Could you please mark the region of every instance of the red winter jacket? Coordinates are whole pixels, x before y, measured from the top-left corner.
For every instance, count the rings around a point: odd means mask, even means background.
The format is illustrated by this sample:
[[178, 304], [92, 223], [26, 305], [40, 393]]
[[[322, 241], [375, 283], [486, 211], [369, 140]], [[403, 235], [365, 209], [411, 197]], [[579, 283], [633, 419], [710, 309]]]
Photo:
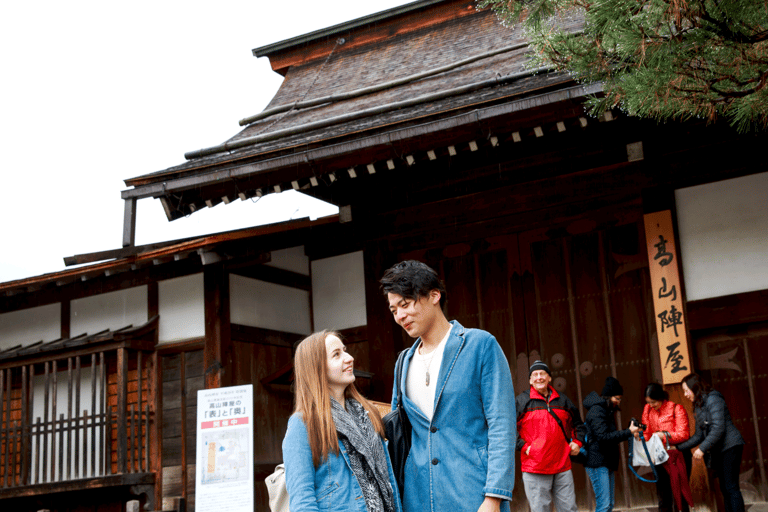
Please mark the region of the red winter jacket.
[[[642, 421], [647, 427], [644, 435], [647, 442], [655, 432], [667, 431], [670, 434], [669, 445], [675, 445], [687, 440], [690, 436], [688, 417], [684, 408], [678, 404], [668, 400], [664, 400], [658, 411], [654, 409], [648, 404], [645, 405], [642, 417]], [[666, 440], [662, 439], [666, 444]]]
[[[532, 387], [527, 391], [516, 397], [518, 435], [517, 449], [521, 450], [521, 472], [548, 474], [554, 474], [566, 471], [571, 469], [569, 441], [565, 437], [563, 431], [548, 410], [552, 410], [560, 419], [566, 432], [580, 447], [583, 446], [586, 429], [574, 404], [564, 395], [560, 395], [551, 386], [548, 399], [546, 399]], [[530, 454], [525, 454], [530, 446]]]

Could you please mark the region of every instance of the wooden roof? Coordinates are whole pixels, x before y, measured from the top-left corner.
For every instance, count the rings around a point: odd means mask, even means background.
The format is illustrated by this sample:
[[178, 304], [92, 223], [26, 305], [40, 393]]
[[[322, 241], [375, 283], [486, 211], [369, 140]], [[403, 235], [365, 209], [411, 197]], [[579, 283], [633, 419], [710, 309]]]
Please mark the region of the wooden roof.
[[[250, 197], [292, 188], [302, 190], [334, 182], [333, 172], [360, 165], [374, 173], [378, 166], [402, 165], [406, 155], [428, 134], [445, 133], [478, 120], [462, 114], [482, 111], [489, 118], [552, 102], [578, 98], [590, 91], [574, 86], [570, 77], [552, 73], [534, 73], [527, 69], [528, 51], [521, 30], [503, 27], [491, 11], [477, 11], [472, 0], [448, 0], [441, 2], [423, 0], [396, 10], [253, 51], [257, 55], [268, 55], [275, 70], [285, 74], [285, 81], [264, 112], [280, 107], [384, 85], [383, 90], [305, 108], [294, 108], [255, 120], [226, 142], [199, 152], [188, 153], [190, 161], [166, 170], [126, 180], [126, 184], [135, 188], [123, 192], [123, 198], [157, 197], [163, 199], [170, 220], [235, 197]], [[475, 61], [409, 82], [406, 78], [470, 59]], [[486, 109], [516, 102], [515, 108], [491, 112]], [[578, 30], [581, 20], [563, 20], [570, 30]], [[547, 96], [566, 87], [571, 87], [565, 95]], [[466, 143], [478, 137], [476, 133], [463, 135]], [[522, 104], [519, 100], [536, 96], [534, 103]], [[406, 82], [385, 86], [396, 79]], [[487, 128], [479, 133], [490, 138]]]

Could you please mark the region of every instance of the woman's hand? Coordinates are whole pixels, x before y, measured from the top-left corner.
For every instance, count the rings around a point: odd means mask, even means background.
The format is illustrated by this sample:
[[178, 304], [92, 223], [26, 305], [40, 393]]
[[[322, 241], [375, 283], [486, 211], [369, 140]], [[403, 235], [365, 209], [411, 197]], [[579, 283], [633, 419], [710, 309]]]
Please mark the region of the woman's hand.
[[703, 459], [704, 455], [704, 451], [703, 453], [698, 447], [694, 452], [693, 454], [693, 458], [700, 460]]

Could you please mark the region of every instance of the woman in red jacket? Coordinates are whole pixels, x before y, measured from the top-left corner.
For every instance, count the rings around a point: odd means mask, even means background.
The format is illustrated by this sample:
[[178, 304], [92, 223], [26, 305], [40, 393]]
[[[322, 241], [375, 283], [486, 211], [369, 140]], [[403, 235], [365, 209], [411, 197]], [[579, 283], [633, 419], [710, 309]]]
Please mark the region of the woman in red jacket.
[[646, 441], [650, 440], [653, 435], [658, 436], [666, 448], [670, 456], [668, 461], [661, 465], [656, 466], [658, 477], [656, 484], [660, 512], [677, 510], [684, 512], [689, 510], [688, 505], [693, 505], [693, 501], [684, 459], [682, 453], [674, 447], [690, 437], [688, 418], [686, 411], [681, 405], [668, 400], [668, 394], [659, 383], [651, 383], [646, 387], [645, 394], [646, 403], [641, 420], [647, 427], [644, 433]]

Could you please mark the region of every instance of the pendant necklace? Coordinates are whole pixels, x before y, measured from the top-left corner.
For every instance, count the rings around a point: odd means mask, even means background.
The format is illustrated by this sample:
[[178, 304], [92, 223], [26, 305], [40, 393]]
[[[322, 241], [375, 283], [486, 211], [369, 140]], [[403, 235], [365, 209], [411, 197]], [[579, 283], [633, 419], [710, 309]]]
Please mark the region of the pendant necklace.
[[[426, 358], [422, 359], [422, 364], [425, 366], [426, 374], [425, 384], [428, 388], [430, 384], [430, 371], [431, 363], [434, 357], [435, 353], [437, 349], [436, 349], [432, 351], [432, 355], [430, 358], [428, 363], [424, 363]], [[420, 347], [422, 350], [423, 348], [423, 341]]]

